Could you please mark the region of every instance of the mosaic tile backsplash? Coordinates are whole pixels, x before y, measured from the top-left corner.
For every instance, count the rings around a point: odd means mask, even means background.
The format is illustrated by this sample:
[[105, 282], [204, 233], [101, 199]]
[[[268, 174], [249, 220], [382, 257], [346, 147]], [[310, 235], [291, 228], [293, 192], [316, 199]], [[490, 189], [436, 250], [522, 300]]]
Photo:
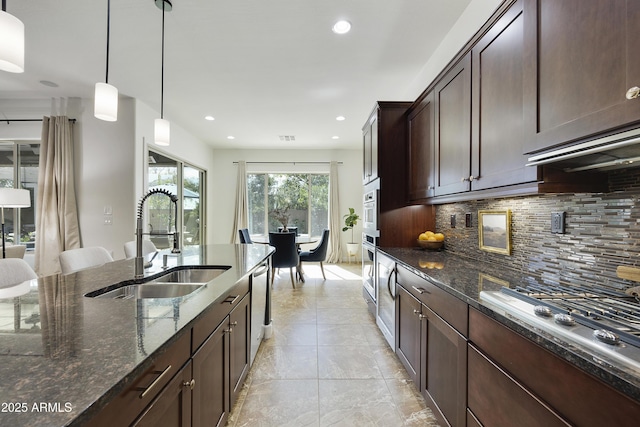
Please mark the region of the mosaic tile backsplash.
[[[637, 204], [640, 197], [640, 168], [609, 172], [609, 193], [558, 194], [488, 200], [480, 200], [441, 205], [436, 208], [436, 229], [446, 235], [445, 246], [447, 251], [492, 264], [530, 272], [552, 282], [567, 282], [601, 286], [622, 290], [638, 284], [617, 277], [616, 270], [618, 265], [640, 266], [640, 209]], [[478, 229], [478, 210], [511, 210], [511, 256], [479, 250]], [[551, 234], [551, 213], [566, 211], [565, 234]], [[472, 213], [472, 227], [465, 228], [465, 213]], [[450, 216], [456, 214], [456, 228], [451, 228]]]

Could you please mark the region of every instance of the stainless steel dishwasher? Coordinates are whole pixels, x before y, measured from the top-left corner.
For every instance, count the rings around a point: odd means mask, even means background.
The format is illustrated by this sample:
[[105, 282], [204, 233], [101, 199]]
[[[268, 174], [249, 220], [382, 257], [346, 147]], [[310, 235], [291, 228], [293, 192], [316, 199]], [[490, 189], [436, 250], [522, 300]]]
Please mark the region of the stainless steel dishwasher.
[[382, 253], [377, 252], [375, 257], [377, 265], [375, 271], [378, 302], [376, 323], [394, 352], [396, 347], [395, 336], [395, 324], [396, 282], [394, 276], [396, 269], [395, 261]]
[[268, 286], [269, 270], [267, 261], [253, 273], [252, 278], [251, 311], [251, 351], [250, 364], [252, 365], [262, 340], [270, 338], [271, 332], [270, 305], [270, 290]]

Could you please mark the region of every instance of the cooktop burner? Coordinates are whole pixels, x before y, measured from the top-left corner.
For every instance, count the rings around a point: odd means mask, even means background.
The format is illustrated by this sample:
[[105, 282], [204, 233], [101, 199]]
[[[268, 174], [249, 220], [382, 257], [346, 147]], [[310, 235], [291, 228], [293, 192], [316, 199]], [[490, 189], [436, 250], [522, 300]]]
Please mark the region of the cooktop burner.
[[593, 356], [595, 360], [603, 361], [613, 366], [626, 368], [635, 374], [640, 375], [640, 302], [634, 297], [613, 291], [587, 288], [558, 286], [536, 286], [504, 288], [500, 291], [481, 291], [480, 298], [483, 303], [504, 310], [506, 315], [517, 319], [578, 346]]

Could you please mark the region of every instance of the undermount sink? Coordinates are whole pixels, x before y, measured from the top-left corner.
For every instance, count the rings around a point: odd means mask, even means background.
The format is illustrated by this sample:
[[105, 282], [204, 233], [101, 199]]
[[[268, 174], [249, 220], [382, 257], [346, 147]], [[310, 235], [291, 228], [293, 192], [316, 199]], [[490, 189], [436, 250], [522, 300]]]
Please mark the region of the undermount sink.
[[231, 267], [224, 266], [223, 267], [201, 268], [186, 268], [171, 271], [159, 277], [151, 279], [147, 282], [139, 283], [124, 282], [121, 286], [111, 286], [88, 293], [84, 296], [95, 298], [126, 299], [176, 298], [188, 295], [203, 287], [209, 282], [223, 273]]
[[143, 284], [126, 285], [104, 293], [94, 296], [98, 298], [129, 299], [134, 298], [138, 299], [159, 298], [173, 298], [185, 296], [201, 288], [205, 284], [171, 284], [151, 282]]
[[153, 280], [152, 283], [200, 283], [202, 284], [207, 283], [226, 271], [227, 268], [221, 269], [223, 268], [189, 268], [187, 269], [175, 270]]

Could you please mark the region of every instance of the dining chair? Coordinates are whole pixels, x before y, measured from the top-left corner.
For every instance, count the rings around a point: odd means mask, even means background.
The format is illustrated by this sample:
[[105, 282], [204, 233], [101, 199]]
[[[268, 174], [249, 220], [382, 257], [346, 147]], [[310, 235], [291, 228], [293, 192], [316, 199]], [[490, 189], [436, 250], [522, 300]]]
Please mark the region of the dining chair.
[[[158, 251], [157, 247], [155, 245], [152, 241], [143, 238], [142, 243], [142, 256], [145, 257], [145, 256]], [[124, 251], [126, 259], [130, 259], [135, 258], [136, 254], [136, 240], [124, 243]]]
[[60, 267], [63, 275], [69, 274], [81, 270], [102, 265], [114, 261], [112, 256], [104, 247], [89, 247], [85, 248], [72, 249], [62, 252], [59, 256]]
[[238, 230], [240, 241], [240, 243], [245, 244], [252, 244], [253, 242], [250, 236], [250, 234], [247, 228], [243, 228]]
[[24, 245], [9, 245], [5, 247], [6, 257], [7, 258], [24, 258], [24, 257], [26, 250], [26, 246]]
[[294, 267], [297, 269], [299, 262], [299, 256], [295, 239], [295, 232], [279, 233], [269, 232], [269, 244], [275, 248], [275, 251], [272, 256], [271, 261], [271, 285], [273, 285], [276, 268], [289, 268], [292, 286], [295, 288], [295, 284], [293, 272]]
[[326, 257], [329, 240], [330, 229], [324, 229], [321, 239], [318, 245], [314, 248], [309, 251], [303, 251], [299, 253], [300, 261], [300, 265], [304, 262], [319, 262], [320, 264], [322, 275], [324, 280], [326, 280], [325, 273], [323, 267], [323, 263]]
[[0, 259], [0, 288], [9, 288], [29, 280], [36, 279], [37, 275], [36, 274], [27, 262], [19, 258], [8, 258], [4, 259]]

